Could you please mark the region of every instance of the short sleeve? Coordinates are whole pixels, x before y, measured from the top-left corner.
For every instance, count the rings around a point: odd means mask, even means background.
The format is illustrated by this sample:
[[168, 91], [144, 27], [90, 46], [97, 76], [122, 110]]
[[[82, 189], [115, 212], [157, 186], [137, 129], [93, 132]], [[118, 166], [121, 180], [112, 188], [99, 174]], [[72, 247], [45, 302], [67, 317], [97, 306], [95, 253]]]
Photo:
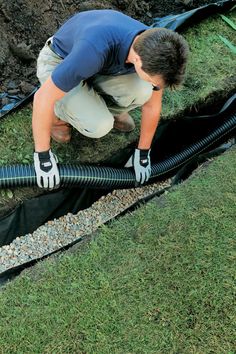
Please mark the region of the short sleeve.
[[86, 40], [80, 40], [75, 43], [70, 54], [55, 68], [52, 74], [52, 80], [56, 86], [60, 89], [65, 92], [69, 91], [78, 85], [81, 81], [86, 79], [96, 74], [100, 71], [103, 66], [105, 59], [105, 53], [97, 50], [95, 46]]

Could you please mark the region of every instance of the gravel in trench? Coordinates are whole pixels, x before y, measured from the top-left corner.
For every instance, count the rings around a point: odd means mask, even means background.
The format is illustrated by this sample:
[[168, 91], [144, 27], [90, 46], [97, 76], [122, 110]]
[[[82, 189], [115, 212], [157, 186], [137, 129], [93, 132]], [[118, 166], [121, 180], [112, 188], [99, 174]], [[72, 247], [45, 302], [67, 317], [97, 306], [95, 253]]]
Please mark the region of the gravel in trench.
[[57, 219], [48, 222], [40, 227], [34, 232], [17, 238], [10, 244], [0, 248], [0, 274], [8, 269], [42, 257], [83, 237], [95, 231], [99, 227], [130, 207], [138, 201], [171, 186], [171, 179], [138, 188], [114, 190], [113, 192], [102, 197], [88, 208], [79, 212], [75, 215], [70, 213]]

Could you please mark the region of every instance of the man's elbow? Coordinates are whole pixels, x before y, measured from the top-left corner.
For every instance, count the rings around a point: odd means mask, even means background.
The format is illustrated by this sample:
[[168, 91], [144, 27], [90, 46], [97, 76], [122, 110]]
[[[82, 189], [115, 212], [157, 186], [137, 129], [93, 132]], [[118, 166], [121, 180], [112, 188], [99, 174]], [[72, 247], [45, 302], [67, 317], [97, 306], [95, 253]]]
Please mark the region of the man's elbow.
[[49, 102], [47, 103], [56, 103], [54, 102], [62, 98], [66, 93], [57, 87], [53, 82], [51, 78], [48, 78], [44, 84], [38, 89], [34, 96], [34, 100], [36, 103], [41, 101], [45, 99]]
[[34, 95], [33, 104], [36, 105], [40, 102], [42, 94], [41, 93], [41, 86], [36, 92]]

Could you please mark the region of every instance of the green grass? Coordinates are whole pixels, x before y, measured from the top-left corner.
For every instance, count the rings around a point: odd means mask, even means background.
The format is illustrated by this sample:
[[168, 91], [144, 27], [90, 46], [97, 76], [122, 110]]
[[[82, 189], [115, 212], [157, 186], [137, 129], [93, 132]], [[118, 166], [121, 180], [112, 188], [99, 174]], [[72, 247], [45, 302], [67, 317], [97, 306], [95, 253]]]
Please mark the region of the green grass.
[[[197, 107], [204, 103], [209, 103], [213, 100], [212, 95], [226, 97], [229, 92], [236, 87], [235, 75], [236, 67], [235, 54], [230, 51], [220, 39], [218, 35], [224, 36], [234, 44], [236, 44], [235, 39], [235, 32], [219, 15], [215, 15], [188, 29], [184, 35], [189, 44], [190, 50], [190, 59], [187, 69], [187, 73], [185, 82], [181, 89], [174, 92], [167, 91], [164, 100], [162, 118], [170, 119], [181, 112], [190, 107]], [[232, 12], [227, 12], [227, 18], [236, 23], [236, 10]]]
[[236, 322], [235, 301], [235, 242], [236, 228], [235, 221], [236, 205], [235, 148], [219, 157], [206, 168], [200, 170], [186, 182], [176, 187], [161, 198], [157, 198], [132, 213], [118, 219], [99, 231], [96, 238], [81, 249], [68, 252], [55, 259], [51, 259], [41, 262], [8, 285], [0, 292], [0, 353], [123, 353], [168, 353], [205, 354], [209, 353], [230, 354], [235, 353]]

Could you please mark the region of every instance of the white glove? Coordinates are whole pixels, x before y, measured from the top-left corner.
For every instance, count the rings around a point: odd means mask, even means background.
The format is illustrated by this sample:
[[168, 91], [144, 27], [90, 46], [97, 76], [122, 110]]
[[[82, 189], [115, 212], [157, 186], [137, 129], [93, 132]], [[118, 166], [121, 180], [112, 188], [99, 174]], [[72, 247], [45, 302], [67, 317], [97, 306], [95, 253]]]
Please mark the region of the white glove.
[[57, 164], [58, 161], [56, 155], [52, 154], [51, 149], [50, 150], [42, 152], [34, 152], [34, 165], [37, 179], [37, 183], [40, 188], [51, 189], [58, 187], [60, 182], [60, 178], [58, 169]]
[[127, 162], [125, 166], [126, 167], [134, 167], [136, 179], [137, 182], [142, 184], [145, 182], [147, 182], [150, 177], [151, 173], [151, 172], [150, 149], [145, 150], [141, 149], [135, 149], [134, 153]]

